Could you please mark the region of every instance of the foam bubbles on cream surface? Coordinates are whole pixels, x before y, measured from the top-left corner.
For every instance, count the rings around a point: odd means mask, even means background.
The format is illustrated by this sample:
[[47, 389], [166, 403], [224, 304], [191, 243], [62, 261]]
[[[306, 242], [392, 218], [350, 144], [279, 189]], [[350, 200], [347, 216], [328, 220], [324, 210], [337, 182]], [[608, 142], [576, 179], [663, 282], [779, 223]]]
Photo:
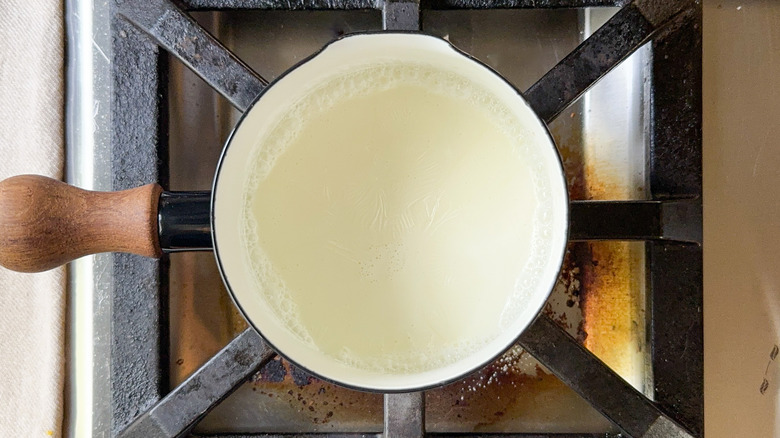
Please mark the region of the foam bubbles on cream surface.
[[270, 134], [259, 139], [253, 156], [248, 157], [242, 232], [247, 262], [254, 273], [258, 292], [286, 327], [309, 346], [349, 366], [377, 372], [412, 373], [435, 369], [455, 362], [485, 346], [518, 317], [536, 283], [551, 249], [543, 241], [549, 233], [549, 190], [538, 155], [524, 125], [499, 100], [462, 76], [419, 64], [387, 64], [343, 74], [322, 83], [297, 102], [275, 124]]

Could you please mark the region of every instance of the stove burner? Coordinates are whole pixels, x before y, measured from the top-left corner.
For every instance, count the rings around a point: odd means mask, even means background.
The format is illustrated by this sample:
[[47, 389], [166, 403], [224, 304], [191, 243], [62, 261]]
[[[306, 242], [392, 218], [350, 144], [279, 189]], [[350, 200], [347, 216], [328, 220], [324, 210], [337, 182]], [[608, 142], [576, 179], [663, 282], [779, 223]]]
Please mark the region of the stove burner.
[[[520, 337], [520, 344], [630, 437], [703, 437], [703, 388], [701, 166], [701, 5], [695, 0], [636, 0], [631, 2], [600, 0], [434, 0], [427, 2], [387, 0], [184, 0], [181, 7], [168, 0], [116, 0], [113, 7], [113, 148], [118, 159], [146, 159], [153, 174], [139, 175], [119, 167], [114, 177], [116, 189], [134, 185], [139, 180], [164, 179], [164, 171], [157, 175], [158, 145], [165, 126], [158, 94], [163, 76], [154, 42], [181, 60], [240, 111], [244, 111], [267, 83], [183, 11], [245, 9], [316, 10], [381, 9], [386, 30], [419, 30], [421, 9], [559, 8], [621, 5], [621, 10], [524, 93], [536, 112], [549, 123], [592, 85], [646, 42], [652, 41], [651, 143], [647, 163], [651, 201], [572, 201], [572, 210], [583, 219], [571, 227], [573, 240], [647, 240], [648, 312], [651, 318], [648, 344], [652, 349], [654, 402], [639, 393], [544, 314]], [[158, 265], [116, 254], [114, 265], [120, 279], [114, 299], [112, 389], [116, 394], [113, 431], [121, 436], [185, 436], [199, 420], [238, 386], [275, 357], [256, 332], [248, 328], [162, 400], [161, 388], [166, 388], [164, 311], [165, 287], [160, 288]], [[385, 395], [385, 436], [424, 436], [424, 397], [419, 393]], [[159, 278], [145, 284], [136, 278]]]

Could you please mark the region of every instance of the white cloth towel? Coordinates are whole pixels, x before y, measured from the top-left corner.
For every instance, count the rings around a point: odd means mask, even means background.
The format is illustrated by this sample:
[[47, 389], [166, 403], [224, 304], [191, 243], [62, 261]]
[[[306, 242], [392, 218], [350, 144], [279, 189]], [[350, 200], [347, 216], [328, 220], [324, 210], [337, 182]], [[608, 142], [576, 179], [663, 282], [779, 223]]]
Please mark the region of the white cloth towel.
[[[63, 101], [64, 89], [64, 31], [62, 2], [46, 0], [1, 0], [0, 5], [0, 180], [17, 174], [34, 173], [61, 179], [64, 153]], [[64, 364], [65, 270], [61, 268], [38, 274], [19, 274], [0, 268], [0, 399], [3, 411], [0, 417], [0, 437], [44, 437], [62, 436]]]

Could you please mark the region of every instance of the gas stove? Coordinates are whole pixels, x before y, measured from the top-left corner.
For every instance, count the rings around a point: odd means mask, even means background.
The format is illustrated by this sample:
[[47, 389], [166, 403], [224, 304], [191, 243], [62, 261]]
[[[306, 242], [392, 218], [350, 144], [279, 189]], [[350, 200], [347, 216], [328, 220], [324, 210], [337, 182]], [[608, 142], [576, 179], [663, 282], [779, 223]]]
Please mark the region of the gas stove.
[[701, 218], [701, 7], [694, 1], [518, 0], [440, 0], [422, 1], [342, 0], [191, 0], [174, 3], [166, 0], [68, 1], [69, 37], [68, 179], [71, 183], [98, 190], [118, 190], [157, 181], [170, 191], [208, 191], [223, 143], [240, 115], [268, 82], [340, 35], [375, 30], [412, 30], [440, 36], [497, 70], [521, 90], [552, 131], [564, 162], [575, 221], [561, 277], [541, 316], [521, 337], [518, 344], [494, 363], [456, 383], [422, 393], [382, 394], [357, 392], [318, 380], [276, 356], [238, 313], [225, 290], [211, 252], [174, 252], [157, 261], [124, 254], [104, 254], [79, 260], [71, 265], [72, 315], [70, 430], [74, 436], [290, 436], [304, 434], [350, 436], [495, 435], [577, 437], [612, 436], [703, 436], [702, 269]]

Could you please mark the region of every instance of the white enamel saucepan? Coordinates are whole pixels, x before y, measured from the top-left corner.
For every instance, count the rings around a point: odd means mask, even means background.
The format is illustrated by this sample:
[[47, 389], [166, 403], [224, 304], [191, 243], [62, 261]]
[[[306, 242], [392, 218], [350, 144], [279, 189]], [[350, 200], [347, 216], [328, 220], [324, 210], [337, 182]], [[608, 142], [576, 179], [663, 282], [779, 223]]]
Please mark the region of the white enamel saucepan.
[[[538, 314], [557, 280], [568, 237], [568, 196], [561, 162], [550, 133], [519, 92], [497, 73], [436, 37], [411, 33], [379, 33], [350, 36], [337, 40], [269, 85], [240, 120], [226, 144], [214, 180], [209, 206], [202, 195], [167, 193], [154, 184], [127, 191], [111, 193], [87, 192], [43, 177], [19, 176], [0, 182], [0, 263], [11, 269], [30, 272], [49, 269], [86, 254], [109, 251], [130, 252], [148, 256], [195, 247], [213, 247], [226, 286], [246, 318], [278, 353], [315, 375], [349, 387], [386, 392], [417, 390], [450, 382], [485, 365], [510, 347]], [[510, 146], [504, 150], [493, 146], [503, 141]], [[359, 280], [348, 278], [351, 268]], [[320, 131], [318, 139], [305, 138]]]

